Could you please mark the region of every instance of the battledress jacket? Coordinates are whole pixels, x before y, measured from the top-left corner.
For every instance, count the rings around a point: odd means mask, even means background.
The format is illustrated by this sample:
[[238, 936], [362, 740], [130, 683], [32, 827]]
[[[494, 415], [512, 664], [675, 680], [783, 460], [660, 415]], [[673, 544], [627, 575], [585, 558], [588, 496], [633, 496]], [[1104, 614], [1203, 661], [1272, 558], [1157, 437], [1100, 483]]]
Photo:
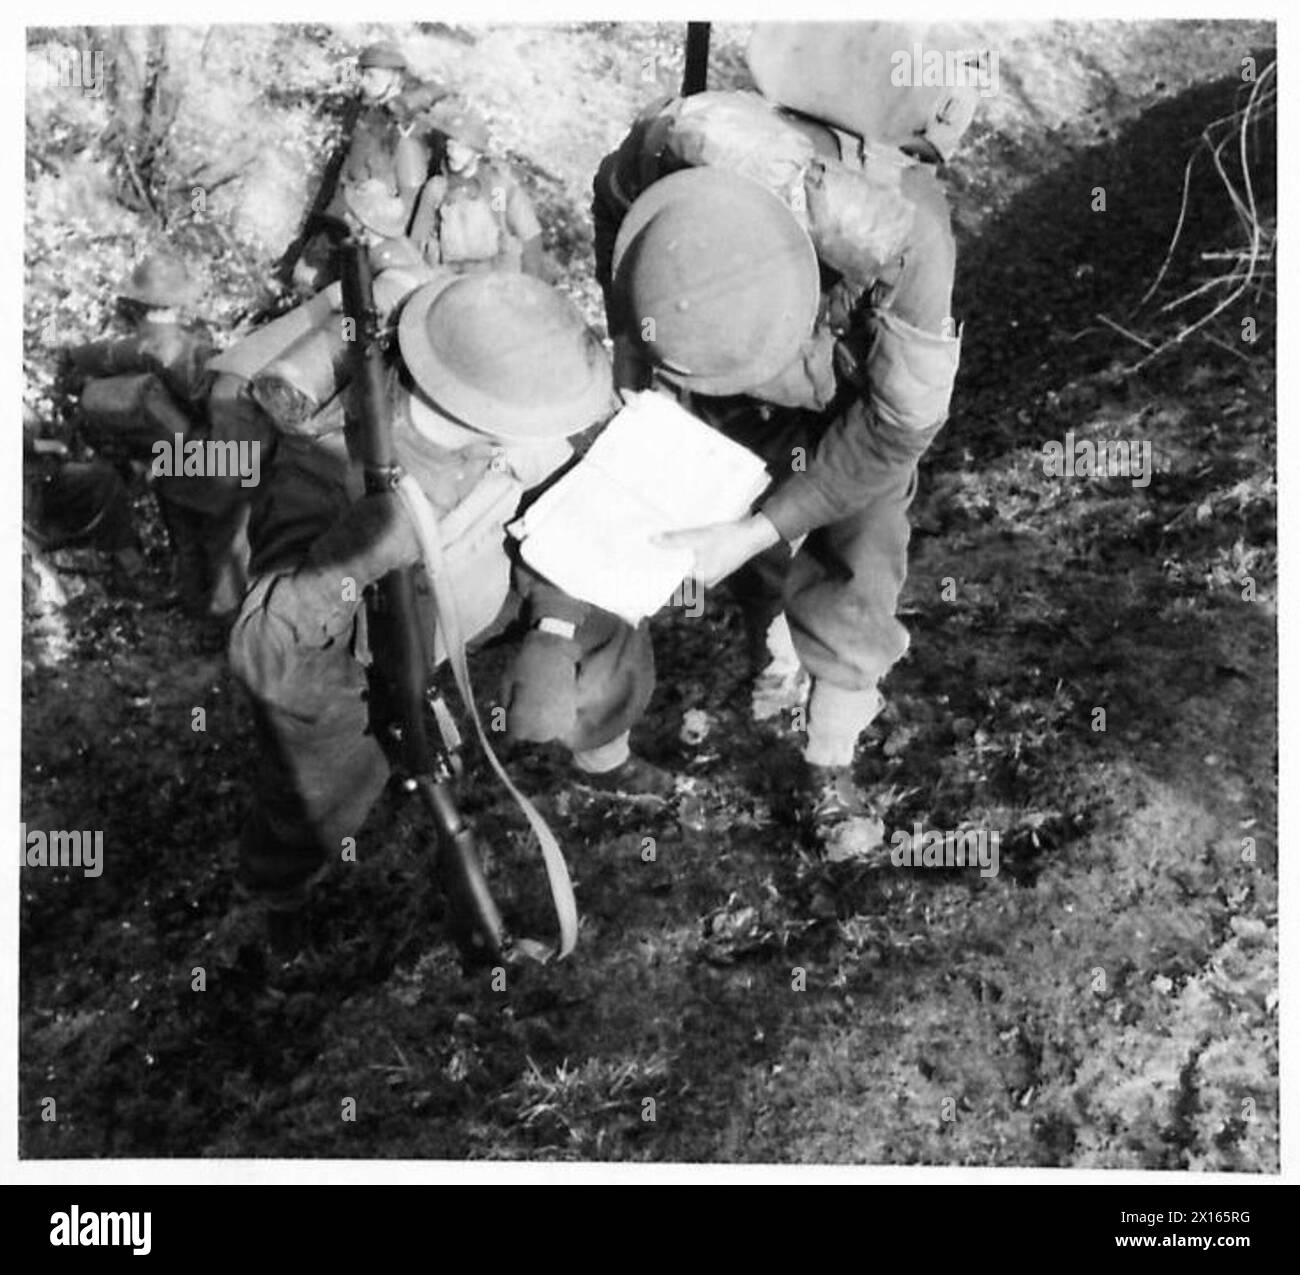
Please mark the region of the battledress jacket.
[[[423, 83], [408, 77], [406, 85], [398, 95], [389, 101], [363, 107], [353, 128], [339, 179], [339, 190], [373, 179], [381, 180], [394, 191], [404, 186], [399, 180], [397, 156], [399, 141], [407, 135], [422, 168], [415, 186], [426, 177], [431, 156], [418, 122], [423, 113], [447, 95], [448, 90], [439, 85]], [[335, 196], [336, 209], [341, 212], [343, 207], [340, 196]]]
[[[316, 438], [282, 437], [269, 480], [259, 494], [250, 525], [252, 585], [231, 638], [232, 665], [258, 702], [304, 722], [325, 717], [359, 688], [369, 657], [363, 605], [342, 598], [338, 581], [349, 572], [348, 550], [335, 529], [364, 489], [363, 470], [350, 447], [351, 428]], [[546, 616], [573, 623], [584, 660], [591, 660], [589, 708], [583, 715], [584, 672], [579, 673], [579, 747], [595, 747], [626, 729], [643, 708], [654, 679], [639, 650], [645, 634], [620, 633], [615, 617], [574, 598], [533, 573], [509, 554], [504, 528], [527, 498], [565, 467], [573, 451], [563, 439], [540, 447], [513, 448], [486, 436], [458, 449], [444, 448], [418, 434], [409, 425], [409, 394], [390, 385], [395, 443], [403, 468], [417, 476], [439, 520], [464, 637], [473, 645], [505, 630], [515, 619], [530, 624]], [[423, 573], [417, 573], [417, 597], [422, 633], [437, 633], [436, 608]], [[431, 661], [442, 654], [440, 641], [430, 647]]]
[[172, 322], [160, 323], [145, 319], [130, 336], [99, 340], [70, 348], [69, 357], [75, 369], [89, 377], [108, 377], [148, 372], [156, 374], [189, 416], [199, 413], [212, 379], [206, 365], [216, 351], [210, 337], [203, 331]]
[[[945, 326], [922, 330], [877, 301], [875, 289], [851, 286], [823, 264], [823, 295], [819, 325], [837, 337], [836, 384], [828, 402], [818, 411], [771, 410], [742, 396], [723, 400], [692, 399], [699, 413], [726, 432], [729, 419], [746, 418], [734, 436], [765, 456], [778, 480], [760, 507], [787, 543], [859, 512], [897, 484], [900, 473], [912, 469], [946, 420], [960, 341]], [[656, 103], [640, 116], [622, 145], [603, 160], [593, 184], [597, 277], [605, 293], [612, 337], [624, 329], [612, 284], [612, 255], [619, 224], [638, 194], [677, 165], [665, 151], [663, 119], [677, 107], [677, 100]], [[903, 286], [907, 272], [925, 268], [928, 312], [949, 314], [955, 259], [947, 201], [932, 169], [916, 163], [902, 171], [901, 188], [917, 208], [911, 240], [885, 273], [895, 291]], [[791, 471], [791, 444], [808, 449], [806, 468]], [[840, 140], [827, 128], [826, 144], [839, 152]], [[770, 421], [770, 438], [760, 437]]]

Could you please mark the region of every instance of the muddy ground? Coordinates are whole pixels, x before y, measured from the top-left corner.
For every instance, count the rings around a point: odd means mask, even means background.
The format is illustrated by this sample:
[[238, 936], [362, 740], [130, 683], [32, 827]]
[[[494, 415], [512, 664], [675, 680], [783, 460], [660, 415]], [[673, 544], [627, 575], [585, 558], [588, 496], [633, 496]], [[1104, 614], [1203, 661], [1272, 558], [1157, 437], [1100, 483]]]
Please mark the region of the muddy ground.
[[[234, 907], [233, 848], [254, 756], [249, 706], [208, 636], [186, 618], [112, 596], [91, 553], [60, 555], [69, 603], [27, 616], [24, 639], [22, 816], [30, 827], [103, 828], [103, 876], [33, 869], [22, 875], [20, 1145], [24, 1157], [292, 1156], [961, 1164], [1277, 1171], [1275, 404], [1270, 312], [1254, 346], [1197, 343], [1134, 374], [1141, 348], [1095, 318], [1126, 316], [1156, 273], [1178, 213], [1182, 168], [1201, 129], [1238, 101], [1229, 57], [1258, 31], [1185, 31], [1182, 84], [1151, 62], [1148, 87], [1103, 81], [1100, 116], [1071, 104], [1067, 120], [982, 133], [951, 175], [966, 345], [951, 424], [923, 465], [904, 613], [913, 648], [887, 682], [889, 705], [859, 755], [859, 777], [883, 802], [887, 830], [999, 828], [999, 874], [894, 867], [886, 844], [861, 862], [818, 863], [784, 813], [798, 733], [748, 719], [740, 616], [719, 591], [698, 618], [668, 609], [655, 622], [660, 684], [637, 746], [685, 780], [679, 800], [662, 809], [581, 796], [554, 755], [520, 754], [511, 765], [546, 808], [567, 850], [583, 919], [578, 952], [562, 964], [464, 976], [445, 937], [417, 811], [390, 795], [358, 837], [359, 858], [325, 880], [311, 914], [311, 950], [288, 966], [266, 956], [253, 920]], [[580, 27], [553, 33], [553, 46], [593, 73], [557, 79], [536, 127], [549, 138], [575, 85], [599, 101], [601, 122], [567, 132], [570, 150], [529, 151], [538, 199], [562, 209], [550, 242], [576, 295], [592, 297], [580, 180], [629, 119], [640, 49], [665, 49], [664, 78], [674, 75], [671, 32]], [[465, 801], [489, 844], [498, 898], [522, 933], [547, 926], [541, 870], [505, 800], [472, 755]], [[1042, 443], [1075, 437], [1149, 439], [1156, 460], [1151, 483], [1044, 475]], [[1235, 220], [1220, 187], [1195, 185], [1192, 218], [1164, 295], [1195, 285], [1206, 253], [1232, 246]], [[474, 50], [503, 36], [437, 32], [425, 36], [471, 84]], [[507, 135], [506, 79], [494, 54], [480, 80]], [[137, 496], [158, 579], [168, 567], [151, 495]], [[29, 250], [29, 313], [40, 320], [43, 277]], [[735, 77], [738, 47], [724, 31], [716, 65]], [[490, 706], [497, 655], [479, 664], [480, 700]], [[1107, 187], [1108, 214], [1090, 211], [1095, 186]]]

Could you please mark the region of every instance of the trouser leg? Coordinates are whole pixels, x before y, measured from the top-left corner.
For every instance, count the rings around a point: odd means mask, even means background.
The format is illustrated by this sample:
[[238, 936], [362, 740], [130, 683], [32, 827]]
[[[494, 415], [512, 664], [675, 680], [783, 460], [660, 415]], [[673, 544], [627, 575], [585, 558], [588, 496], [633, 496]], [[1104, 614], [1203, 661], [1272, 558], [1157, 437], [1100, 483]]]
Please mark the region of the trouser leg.
[[209, 613], [218, 617], [231, 616], [238, 610], [248, 586], [249, 545], [247, 531], [252, 502], [240, 500], [221, 513], [213, 516], [208, 521], [205, 537], [206, 572], [210, 587], [208, 602]]
[[204, 515], [160, 496], [159, 507], [173, 547], [173, 582], [187, 611], [198, 613], [204, 608], [208, 585], [206, 555], [204, 547]]
[[243, 831], [240, 848], [240, 873], [246, 884], [257, 890], [271, 892], [299, 886], [328, 862], [340, 859], [344, 837], [355, 836], [387, 781], [390, 768], [379, 746], [367, 731], [367, 711], [362, 695], [365, 680], [359, 679], [347, 687], [340, 687], [335, 702], [308, 716], [288, 713], [264, 704], [258, 707], [258, 725], [262, 748], [258, 766], [254, 804]]
[[608, 612], [593, 610], [579, 626], [574, 638], [583, 650], [577, 666], [577, 725], [563, 742], [577, 751], [596, 749], [627, 733], [646, 710], [654, 688], [653, 650], [647, 621], [633, 627]]
[[879, 682], [907, 649], [910, 637], [895, 613], [905, 579], [910, 529], [906, 513], [915, 489], [915, 469], [904, 471], [862, 512], [811, 534], [792, 563], [785, 583], [785, 606], [796, 651], [814, 679], [809, 705], [807, 759], [815, 764], [838, 765], [851, 761], [854, 741], [880, 709]]

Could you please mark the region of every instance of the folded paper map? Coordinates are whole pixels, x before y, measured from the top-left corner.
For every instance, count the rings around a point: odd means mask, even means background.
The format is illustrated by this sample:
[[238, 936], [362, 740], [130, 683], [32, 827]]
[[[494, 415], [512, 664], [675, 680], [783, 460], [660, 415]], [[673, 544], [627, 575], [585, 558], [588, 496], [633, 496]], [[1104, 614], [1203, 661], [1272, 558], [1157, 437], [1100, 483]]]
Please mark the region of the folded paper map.
[[760, 457], [703, 423], [671, 399], [656, 392], [633, 394], [573, 469], [543, 495], [510, 527], [529, 566], [569, 594], [614, 613], [634, 624], [666, 604], [689, 573], [692, 563], [689, 551], [655, 546], [651, 536], [742, 518], [771, 480]]

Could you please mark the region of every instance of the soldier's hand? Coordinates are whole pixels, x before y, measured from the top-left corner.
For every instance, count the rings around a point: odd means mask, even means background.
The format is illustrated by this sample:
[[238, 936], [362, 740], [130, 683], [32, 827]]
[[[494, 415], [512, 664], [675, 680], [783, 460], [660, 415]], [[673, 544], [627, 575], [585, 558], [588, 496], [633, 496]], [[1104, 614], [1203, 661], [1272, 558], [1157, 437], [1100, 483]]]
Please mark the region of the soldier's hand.
[[534, 631], [529, 633], [506, 675], [503, 697], [507, 710], [507, 732], [510, 739], [516, 741], [547, 742], [565, 739], [575, 729], [577, 712], [577, 665], [580, 649], [574, 640], [554, 634]]
[[777, 542], [781, 537], [772, 522], [763, 514], [757, 513], [735, 522], [722, 523], [654, 536], [651, 542], [663, 548], [688, 550], [694, 557], [689, 574], [707, 589], [725, 579], [751, 558]]
[[327, 535], [328, 551], [337, 555], [346, 574], [353, 575], [364, 584], [371, 584], [393, 570], [413, 565], [420, 560], [419, 546], [411, 519], [399, 498], [393, 492], [364, 497], [354, 504]]

